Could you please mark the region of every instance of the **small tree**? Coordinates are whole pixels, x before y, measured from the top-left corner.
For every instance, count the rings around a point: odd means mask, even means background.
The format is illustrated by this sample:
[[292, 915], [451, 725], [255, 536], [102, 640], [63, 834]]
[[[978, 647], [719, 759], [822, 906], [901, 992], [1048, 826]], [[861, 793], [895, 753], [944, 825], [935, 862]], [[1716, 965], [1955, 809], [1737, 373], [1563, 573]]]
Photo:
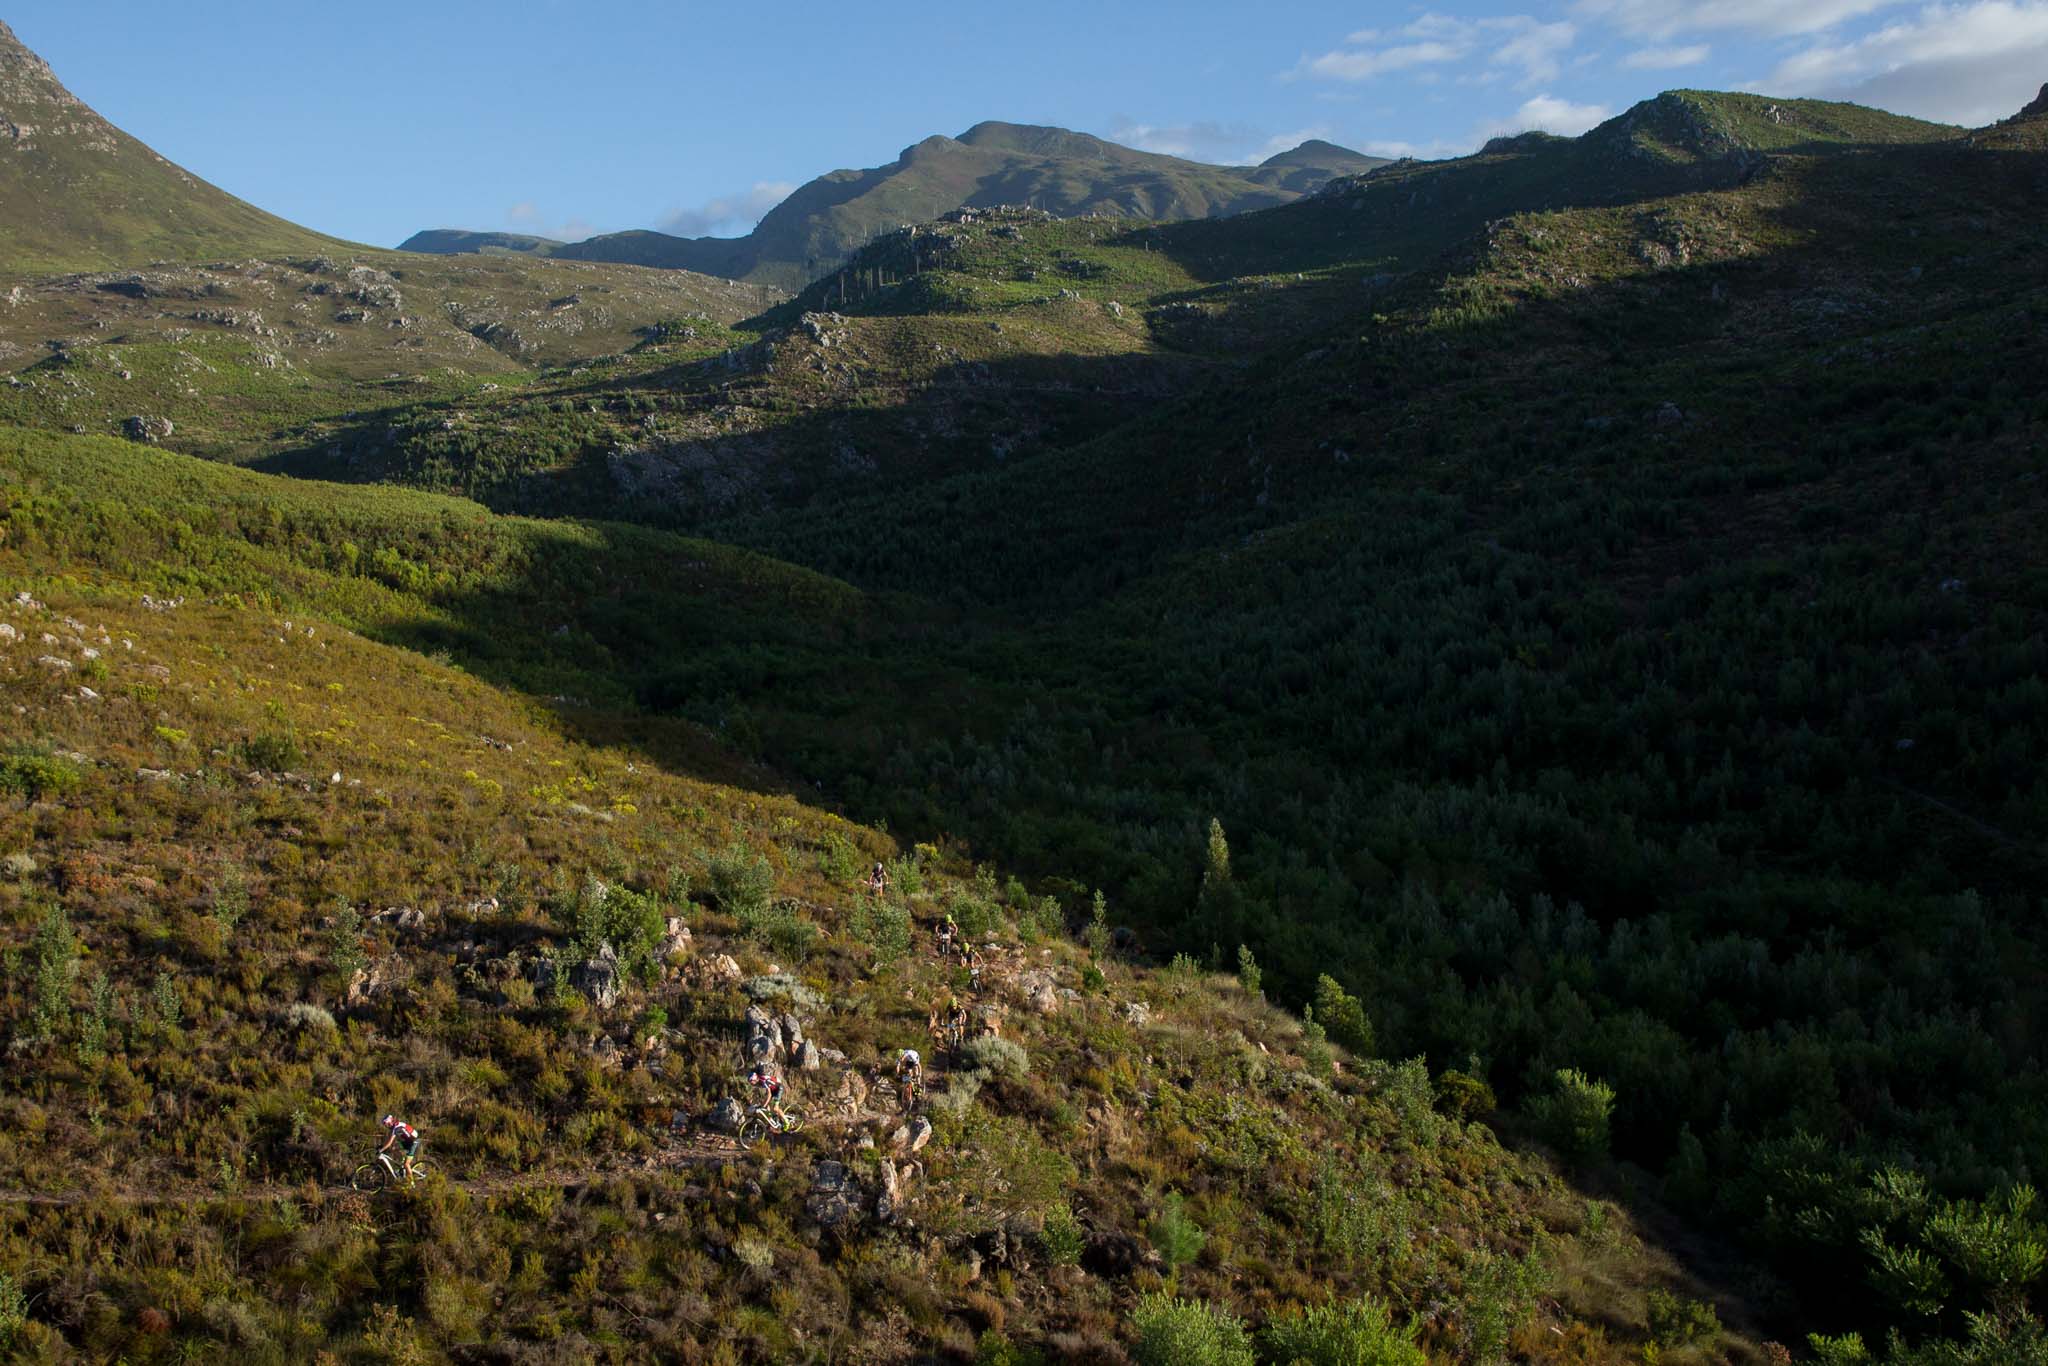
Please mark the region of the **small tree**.
[[1263, 972], [1248, 945], [1240, 944], [1237, 951], [1238, 979], [1243, 990], [1249, 995], [1255, 998], [1262, 997]]
[[1574, 1068], [1556, 1071], [1552, 1093], [1539, 1098], [1531, 1105], [1531, 1118], [1545, 1138], [1562, 1151], [1584, 1158], [1605, 1155], [1609, 1144], [1612, 1113], [1616, 1096], [1612, 1088]]
[[42, 1038], [52, 1037], [58, 1025], [66, 1016], [72, 987], [78, 972], [78, 947], [64, 907], [54, 905], [46, 914], [37, 931], [33, 945], [35, 968], [34, 990], [36, 1032]]
[[368, 965], [368, 956], [363, 946], [361, 916], [353, 906], [344, 901], [338, 905], [329, 932], [330, 960], [345, 982]]
[[1332, 1056], [1327, 1040], [1327, 1031], [1317, 1018], [1314, 1006], [1309, 1004], [1303, 1010], [1303, 1055], [1305, 1064], [1311, 1075], [1320, 1078], [1330, 1077], [1332, 1070]]
[[1318, 976], [1315, 994], [1315, 1012], [1331, 1039], [1360, 1056], [1371, 1055], [1373, 1042], [1373, 1033], [1361, 1001], [1345, 991], [1335, 979], [1327, 974]]
[[1206, 1235], [1186, 1213], [1183, 1198], [1177, 1191], [1165, 1197], [1158, 1215], [1148, 1230], [1155, 1248], [1167, 1264], [1171, 1275], [1177, 1275], [1181, 1268], [1195, 1260], [1206, 1243]]

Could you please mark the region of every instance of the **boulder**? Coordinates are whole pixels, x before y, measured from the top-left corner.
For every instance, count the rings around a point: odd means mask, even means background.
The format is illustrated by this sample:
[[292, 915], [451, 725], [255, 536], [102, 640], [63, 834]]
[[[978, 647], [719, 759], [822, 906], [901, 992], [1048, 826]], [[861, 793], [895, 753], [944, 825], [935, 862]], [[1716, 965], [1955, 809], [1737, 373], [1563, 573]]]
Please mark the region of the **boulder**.
[[1131, 1002], [1126, 1004], [1124, 1012], [1124, 1017], [1127, 1023], [1137, 1027], [1146, 1027], [1149, 1023], [1149, 1006], [1143, 1002]]
[[923, 1149], [930, 1141], [933, 1135], [933, 1127], [929, 1119], [918, 1115], [897, 1131], [903, 1137], [900, 1146], [909, 1153], [915, 1154]]
[[620, 1062], [620, 1047], [610, 1036], [600, 1036], [592, 1050], [594, 1057], [599, 1064], [609, 1069], [618, 1067]]
[[748, 1005], [744, 1017], [746, 1059], [752, 1064], [774, 1061], [781, 1047], [780, 1026], [770, 1013], [757, 1005]]
[[858, 1218], [861, 1212], [862, 1189], [844, 1164], [833, 1160], [822, 1160], [814, 1168], [812, 1186], [806, 1201], [806, 1211], [814, 1221], [827, 1228], [837, 1228]]
[[665, 958], [673, 958], [688, 952], [691, 944], [691, 933], [680, 917], [668, 917], [666, 924], [666, 931], [660, 955]]
[[886, 1224], [893, 1224], [900, 1218], [904, 1207], [904, 1179], [893, 1162], [885, 1160], [879, 1164], [881, 1187], [876, 1199], [875, 1213], [878, 1220]]
[[610, 1009], [617, 1004], [622, 977], [616, 951], [608, 941], [600, 942], [598, 952], [573, 971], [571, 977], [572, 985], [592, 1003], [601, 1009]]
[[802, 1026], [795, 1014], [790, 1012], [783, 1012], [777, 1021], [780, 1031], [781, 1041], [785, 1056], [795, 1057], [805, 1041]]
[[819, 1051], [813, 1041], [807, 1040], [802, 1044], [798, 1060], [799, 1070], [814, 1071], [819, 1069], [822, 1063]]
[[1029, 1002], [1033, 1010], [1039, 1014], [1048, 1016], [1056, 1014], [1061, 1006], [1058, 993], [1051, 981], [1041, 979], [1032, 986], [1030, 991]]
[[136, 415], [127, 418], [123, 424], [123, 434], [130, 440], [147, 444], [155, 444], [170, 437], [174, 431], [174, 425], [170, 419], [158, 417]]
[[741, 970], [735, 960], [726, 954], [718, 954], [705, 963], [704, 974], [707, 981], [712, 984], [729, 984], [739, 982], [742, 975]]
[[736, 1099], [728, 1097], [721, 1100], [711, 1111], [706, 1122], [709, 1127], [719, 1132], [736, 1135], [745, 1117], [745, 1110]]

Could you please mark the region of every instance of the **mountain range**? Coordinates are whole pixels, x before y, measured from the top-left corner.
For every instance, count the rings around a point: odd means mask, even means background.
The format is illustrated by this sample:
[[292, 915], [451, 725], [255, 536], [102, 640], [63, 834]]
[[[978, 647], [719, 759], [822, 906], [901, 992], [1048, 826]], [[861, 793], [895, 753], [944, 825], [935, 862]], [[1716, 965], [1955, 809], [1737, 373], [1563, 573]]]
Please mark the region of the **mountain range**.
[[437, 229], [415, 234], [400, 249], [431, 252], [512, 251], [575, 259], [686, 269], [793, 289], [828, 270], [879, 233], [909, 223], [928, 221], [956, 209], [1020, 204], [1066, 217], [1095, 214], [1150, 221], [1224, 216], [1294, 201], [1334, 179], [1383, 165], [1386, 161], [1314, 139], [1251, 167], [1222, 167], [1139, 150], [1066, 129], [983, 121], [955, 138], [935, 135], [905, 149], [893, 163], [871, 169], [834, 171], [808, 182], [767, 213], [749, 234], [736, 238], [683, 238], [653, 231], [618, 232], [571, 244], [513, 234]]

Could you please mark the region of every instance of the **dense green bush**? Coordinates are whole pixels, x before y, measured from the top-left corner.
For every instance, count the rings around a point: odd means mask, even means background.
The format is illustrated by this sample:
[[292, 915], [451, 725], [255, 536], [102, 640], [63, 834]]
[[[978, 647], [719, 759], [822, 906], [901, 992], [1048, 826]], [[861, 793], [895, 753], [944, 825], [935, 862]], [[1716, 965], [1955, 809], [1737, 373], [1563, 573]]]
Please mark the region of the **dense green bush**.
[[1136, 1339], [1131, 1353], [1138, 1366], [1255, 1366], [1256, 1356], [1243, 1322], [1225, 1309], [1202, 1300], [1184, 1300], [1164, 1294], [1142, 1296], [1132, 1314]]
[[82, 772], [74, 762], [57, 756], [44, 749], [16, 746], [0, 757], [0, 792], [15, 793], [35, 800], [76, 791], [82, 780]]
[[1552, 1090], [1530, 1102], [1530, 1119], [1544, 1139], [1568, 1154], [1587, 1159], [1607, 1154], [1615, 1096], [1613, 1088], [1570, 1067], [1555, 1073]]
[[706, 870], [709, 895], [717, 908], [744, 921], [765, 911], [774, 887], [773, 870], [766, 857], [742, 844], [733, 844], [711, 856]]
[[1427, 1358], [1414, 1341], [1416, 1326], [1395, 1327], [1391, 1310], [1377, 1299], [1365, 1297], [1338, 1303], [1295, 1310], [1272, 1320], [1258, 1336], [1269, 1359], [1285, 1366], [1425, 1366]]

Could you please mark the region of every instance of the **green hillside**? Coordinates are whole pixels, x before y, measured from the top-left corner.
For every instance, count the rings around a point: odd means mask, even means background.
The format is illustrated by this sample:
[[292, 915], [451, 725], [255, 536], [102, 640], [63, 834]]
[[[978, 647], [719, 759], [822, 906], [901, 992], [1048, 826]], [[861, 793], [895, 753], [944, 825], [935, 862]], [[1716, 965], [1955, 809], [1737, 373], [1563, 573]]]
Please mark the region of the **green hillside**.
[[[0, 319], [0, 607], [15, 599], [0, 669], [23, 739], [0, 767], [0, 1011], [11, 1040], [0, 1324], [39, 1357], [335, 1351], [340, 1358], [1080, 1361], [1861, 1362], [1930, 1366], [2041, 1361], [2048, 1238], [2032, 1185], [2048, 1145], [2048, 686], [2048, 336], [2040, 111], [1970, 132], [1843, 105], [1680, 90], [1572, 140], [1524, 133], [1449, 162], [1386, 164], [1264, 211], [1163, 223], [988, 207], [917, 220], [864, 172], [819, 191], [813, 212], [875, 196], [907, 214], [791, 298], [662, 273], [543, 257], [390, 255], [24, 282]], [[907, 1170], [888, 1104], [841, 1102], [839, 1068], [884, 1068], [946, 990], [1004, 1009], [999, 1038], [946, 1054], [927, 1101], [935, 1136]], [[727, 1095], [769, 998], [836, 1058], [798, 1076], [808, 1133], [743, 1149], [700, 1122]], [[423, 1194], [359, 1203], [335, 1188], [374, 1112], [425, 1114], [449, 1171]], [[1097, 156], [1078, 134], [988, 125], [917, 153], [933, 183], [1002, 158]], [[980, 984], [925, 937], [947, 910], [991, 947]], [[139, 384], [177, 425], [115, 441]], [[215, 289], [261, 320], [207, 318]]]
[[190, 175], [98, 116], [64, 88], [46, 65], [0, 22], [0, 276], [10, 277], [138, 265], [157, 260], [202, 260], [348, 249], [348, 245], [272, 216]]
[[[111, 441], [2, 433], [0, 684], [21, 737], [0, 761], [0, 935], [10, 964], [0, 1010], [14, 1062], [0, 1081], [0, 1347], [26, 1359], [90, 1355], [449, 1360], [553, 1353], [567, 1358], [898, 1361], [935, 1352], [991, 1360], [1110, 1360], [1201, 1332], [1258, 1333], [1271, 1360], [1317, 1330], [1399, 1361], [1569, 1350], [1574, 1361], [1633, 1360], [1638, 1341], [1759, 1359], [1740, 1309], [1644, 1244], [1623, 1213], [1497, 1145], [1478, 1082], [1368, 1058], [1357, 1001], [1326, 991], [1326, 1033], [1267, 1005], [1248, 960], [1234, 977], [1180, 959], [1161, 971], [1132, 964], [1097, 898], [1062, 903], [940, 845], [909, 846], [800, 802], [719, 731], [635, 713], [600, 660], [629, 621], [697, 650], [770, 631], [848, 648], [887, 625], [887, 609], [842, 584], [728, 549], [620, 526], [519, 522], [426, 494], [299, 484]], [[804, 1134], [740, 1144], [711, 1119], [741, 1089], [749, 1029], [785, 1042]], [[419, 1191], [360, 1196], [345, 1185], [390, 1110], [422, 1128], [436, 1173]], [[894, 1138], [906, 1119], [881, 1078], [903, 1046], [927, 1052], [926, 1134]], [[966, 1042], [934, 1048], [926, 1012], [956, 992], [974, 1006]], [[947, 914], [981, 947], [979, 977], [927, 945]], [[891, 870], [885, 896], [858, 889], [873, 859]]]
[[[1020, 204], [1067, 217], [1098, 214], [1148, 220], [1202, 218], [1243, 212], [1292, 200], [1341, 175], [1357, 174], [1384, 162], [1325, 142], [1310, 142], [1255, 167], [1225, 168], [1144, 152], [1062, 129], [985, 121], [955, 139], [936, 135], [906, 149], [891, 166], [831, 172], [802, 186], [776, 207], [746, 237], [683, 239], [652, 231], [618, 232], [547, 250], [558, 258], [683, 268], [795, 289], [838, 264], [877, 234], [961, 209]], [[423, 251], [473, 251], [491, 235], [445, 231], [418, 234], [405, 245]]]

